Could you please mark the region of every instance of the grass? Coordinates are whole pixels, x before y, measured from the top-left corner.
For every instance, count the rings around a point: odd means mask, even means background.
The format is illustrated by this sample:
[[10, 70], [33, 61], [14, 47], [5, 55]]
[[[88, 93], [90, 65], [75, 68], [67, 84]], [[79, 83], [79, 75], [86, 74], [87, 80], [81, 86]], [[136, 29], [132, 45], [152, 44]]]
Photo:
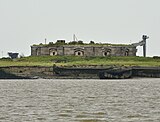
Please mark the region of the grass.
[[156, 59], [149, 57], [143, 58], [145, 57], [88, 57], [70, 56], [34, 56], [28, 56], [30, 57], [26, 57], [13, 60], [9, 59], [0, 59], [0, 67], [5, 66], [53, 66], [53, 64], [56, 64], [58, 66], [86, 66], [90, 65], [101, 66], [115, 65], [124, 66], [160, 66], [160, 59]]
[[104, 43], [96, 43], [92, 44], [88, 43], [81, 43], [83, 44], [79, 43], [81, 44], [77, 43], [76, 44], [68, 43], [56, 43], [48, 44], [44, 44], [40, 43], [42, 44], [35, 44], [32, 46], [42, 46], [46, 47], [59, 46], [65, 45], [69, 46], [73, 46], [74, 44], [74, 46], [78, 45], [85, 46], [131, 46], [131, 44], [118, 44]]

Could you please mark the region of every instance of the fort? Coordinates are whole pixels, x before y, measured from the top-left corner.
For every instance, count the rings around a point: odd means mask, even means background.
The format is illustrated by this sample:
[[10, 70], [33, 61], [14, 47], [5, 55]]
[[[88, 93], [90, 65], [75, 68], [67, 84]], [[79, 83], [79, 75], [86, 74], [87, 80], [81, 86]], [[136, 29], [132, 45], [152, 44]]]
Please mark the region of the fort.
[[57, 55], [63, 56], [63, 55], [67, 56], [71, 56], [75, 55], [76, 56], [136, 56], [137, 49], [135, 48], [138, 46], [143, 46], [143, 54], [145, 58], [146, 56], [146, 39], [148, 39], [149, 38], [145, 35], [142, 36], [142, 41], [141, 41], [137, 43], [127, 44], [129, 45], [121, 44], [117, 44], [99, 43], [95, 43], [92, 41], [89, 42], [91, 43], [83, 43], [83, 41], [79, 41], [74, 39], [75, 40], [68, 43], [65, 42], [65, 40], [57, 40], [57, 42], [55, 43], [51, 42], [48, 44], [31, 45], [31, 56], [41, 56], [48, 55], [52, 56]]
[[[26, 79], [49, 78], [53, 79], [57, 78], [64, 79], [76, 78], [83, 79], [118, 79], [140, 77], [149, 77], [160, 78], [160, 62], [159, 57], [146, 57], [146, 40], [149, 38], [145, 35], [143, 35], [142, 40], [137, 43], [128, 44], [128, 45], [121, 44], [95, 43], [92, 41], [87, 44], [82, 41], [75, 40], [71, 42], [67, 43], [63, 40], [59, 40], [55, 43], [51, 42], [48, 44], [43, 44], [35, 45], [31, 46], [31, 56], [14, 59], [17, 55], [17, 53], [9, 53], [12, 59], [7, 58], [5, 59], [0, 59], [1, 64], [0, 69], [0, 79]], [[137, 46], [143, 46], [143, 57], [136, 56]]]

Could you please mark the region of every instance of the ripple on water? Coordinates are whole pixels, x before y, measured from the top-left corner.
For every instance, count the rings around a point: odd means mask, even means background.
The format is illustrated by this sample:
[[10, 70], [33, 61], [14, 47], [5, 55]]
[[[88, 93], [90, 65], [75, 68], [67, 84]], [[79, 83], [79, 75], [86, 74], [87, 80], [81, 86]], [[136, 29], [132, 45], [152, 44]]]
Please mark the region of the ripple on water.
[[116, 80], [58, 80], [42, 80], [37, 80], [0, 80], [0, 121], [5, 122], [27, 121], [30, 122], [34, 121], [49, 122], [113, 122], [118, 121], [127, 122], [141, 121], [146, 122], [160, 122], [160, 96], [160, 79], [138, 79]]
[[109, 122], [109, 121], [97, 119], [85, 119], [83, 120], [79, 120], [79, 122]]

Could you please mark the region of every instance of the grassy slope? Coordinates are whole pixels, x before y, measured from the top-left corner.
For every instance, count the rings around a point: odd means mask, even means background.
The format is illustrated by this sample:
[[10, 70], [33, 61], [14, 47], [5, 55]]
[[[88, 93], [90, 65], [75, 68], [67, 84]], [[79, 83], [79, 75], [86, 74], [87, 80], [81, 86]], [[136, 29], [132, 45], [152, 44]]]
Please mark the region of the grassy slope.
[[3, 66], [53, 66], [53, 64], [55, 64], [59, 66], [71, 66], [76, 65], [80, 66], [85, 65], [105, 65], [103, 66], [110, 65], [116, 65], [133, 66], [160, 66], [160, 59], [147, 58], [141, 57], [87, 57], [69, 56], [39, 56], [35, 57], [28, 57], [17, 59], [12, 61], [12, 60], [5, 59], [5, 60], [0, 59], [0, 64], [1, 68]]

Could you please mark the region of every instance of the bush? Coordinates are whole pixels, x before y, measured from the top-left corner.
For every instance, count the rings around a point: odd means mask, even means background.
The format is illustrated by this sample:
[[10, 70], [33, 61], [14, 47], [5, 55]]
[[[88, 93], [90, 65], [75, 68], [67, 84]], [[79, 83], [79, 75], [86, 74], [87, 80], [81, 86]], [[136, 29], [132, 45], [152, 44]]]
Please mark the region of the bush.
[[11, 61], [13, 60], [9, 57], [4, 57], [0, 59], [2, 61]]

